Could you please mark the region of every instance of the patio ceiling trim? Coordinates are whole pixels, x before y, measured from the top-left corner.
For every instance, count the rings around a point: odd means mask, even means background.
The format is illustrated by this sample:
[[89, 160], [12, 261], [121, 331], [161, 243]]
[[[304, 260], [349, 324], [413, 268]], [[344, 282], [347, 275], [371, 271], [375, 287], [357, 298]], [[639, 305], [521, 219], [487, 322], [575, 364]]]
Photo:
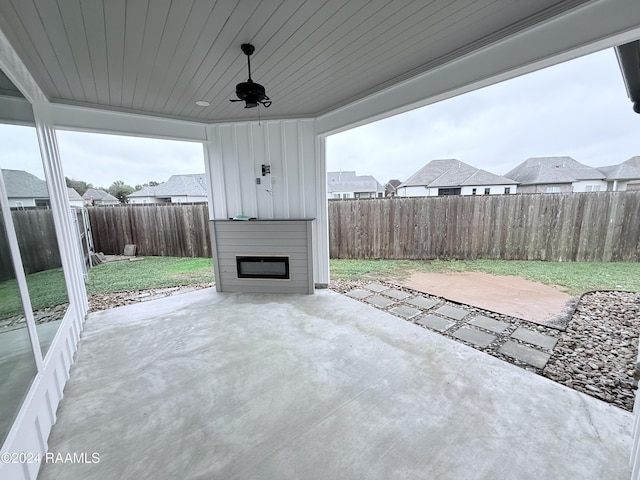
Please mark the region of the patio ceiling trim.
[[55, 120], [56, 128], [69, 130], [156, 138], [203, 142], [207, 140], [206, 129], [206, 124], [147, 115], [97, 109], [88, 107], [72, 106], [61, 104], [49, 104]]
[[633, 103], [633, 107], [635, 112], [640, 114], [640, 40], [639, 40], [616, 47], [616, 52], [625, 85], [629, 98]]
[[640, 2], [636, 0], [600, 0], [575, 9], [558, 17], [451, 62], [445, 65], [318, 117], [317, 122], [317, 132], [321, 134], [333, 134], [433, 103], [601, 50], [632, 41], [640, 38]]

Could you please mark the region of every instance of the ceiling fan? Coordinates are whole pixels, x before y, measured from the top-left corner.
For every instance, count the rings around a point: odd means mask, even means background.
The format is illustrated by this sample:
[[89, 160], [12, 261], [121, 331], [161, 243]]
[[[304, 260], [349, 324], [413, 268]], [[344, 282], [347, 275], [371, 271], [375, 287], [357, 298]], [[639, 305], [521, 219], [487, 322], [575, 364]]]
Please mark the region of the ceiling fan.
[[266, 94], [265, 89], [262, 85], [254, 82], [251, 78], [251, 73], [250, 56], [254, 53], [255, 49], [253, 45], [249, 44], [242, 44], [241, 48], [244, 54], [247, 55], [248, 69], [248, 79], [246, 82], [242, 82], [236, 85], [236, 94], [239, 99], [230, 99], [231, 102], [245, 101], [245, 108], [252, 108], [256, 107], [260, 104], [266, 108], [270, 106], [272, 102]]

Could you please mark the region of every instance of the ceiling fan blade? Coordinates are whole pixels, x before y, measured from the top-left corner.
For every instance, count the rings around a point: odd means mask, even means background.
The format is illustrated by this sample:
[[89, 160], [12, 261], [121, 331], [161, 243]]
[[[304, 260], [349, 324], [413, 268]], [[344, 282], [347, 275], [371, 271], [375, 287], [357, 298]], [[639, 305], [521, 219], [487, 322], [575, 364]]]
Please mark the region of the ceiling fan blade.
[[238, 102], [243, 101], [245, 100], [237, 99], [231, 99], [228, 101], [233, 102]]
[[260, 101], [259, 103], [263, 105], [266, 108], [270, 107], [272, 103], [272, 101], [271, 100], [267, 100], [265, 101]]

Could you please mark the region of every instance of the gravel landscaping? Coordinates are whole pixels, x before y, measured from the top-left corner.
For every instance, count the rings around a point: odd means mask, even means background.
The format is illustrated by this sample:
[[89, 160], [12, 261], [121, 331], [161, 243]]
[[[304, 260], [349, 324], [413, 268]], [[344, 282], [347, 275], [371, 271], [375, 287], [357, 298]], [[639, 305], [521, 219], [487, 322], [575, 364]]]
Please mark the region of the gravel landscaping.
[[552, 356], [543, 373], [547, 377], [565, 385], [631, 411], [634, 403], [636, 384], [634, 380], [635, 365], [638, 357], [638, 339], [640, 335], [640, 295], [635, 293], [608, 291], [606, 292], [590, 292], [582, 296], [578, 303], [576, 310], [565, 331], [561, 334]]

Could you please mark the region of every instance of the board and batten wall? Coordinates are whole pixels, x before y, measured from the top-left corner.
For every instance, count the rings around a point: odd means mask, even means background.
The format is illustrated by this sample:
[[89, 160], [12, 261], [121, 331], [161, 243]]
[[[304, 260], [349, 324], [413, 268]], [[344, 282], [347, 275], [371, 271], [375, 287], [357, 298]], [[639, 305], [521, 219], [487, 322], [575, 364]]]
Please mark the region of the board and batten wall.
[[[209, 180], [210, 216], [212, 220], [228, 219], [240, 214], [259, 219], [316, 219], [313, 237], [313, 263], [314, 281], [317, 287], [325, 287], [329, 282], [329, 261], [328, 224], [326, 194], [325, 143], [324, 137], [316, 134], [315, 119], [291, 119], [207, 125], [207, 140], [205, 144], [205, 168]], [[270, 174], [262, 175], [262, 165], [270, 166]]]
[[[245, 221], [211, 220], [212, 247], [217, 291], [229, 292], [314, 294], [312, 246], [313, 226], [314, 222], [311, 218], [299, 220], [267, 220]], [[238, 278], [237, 271], [236, 256], [287, 256], [289, 263], [289, 279]]]

